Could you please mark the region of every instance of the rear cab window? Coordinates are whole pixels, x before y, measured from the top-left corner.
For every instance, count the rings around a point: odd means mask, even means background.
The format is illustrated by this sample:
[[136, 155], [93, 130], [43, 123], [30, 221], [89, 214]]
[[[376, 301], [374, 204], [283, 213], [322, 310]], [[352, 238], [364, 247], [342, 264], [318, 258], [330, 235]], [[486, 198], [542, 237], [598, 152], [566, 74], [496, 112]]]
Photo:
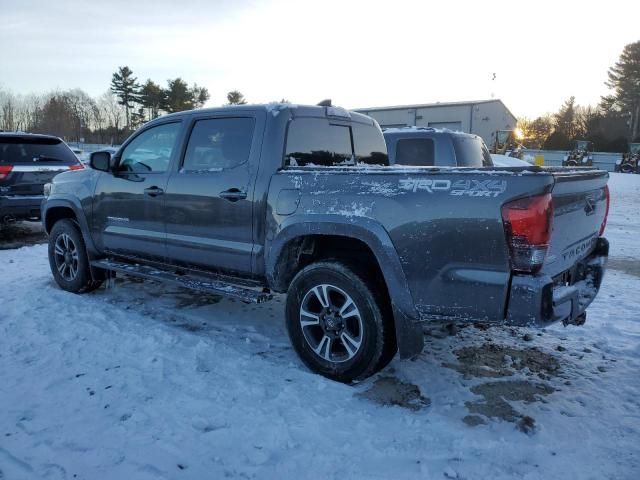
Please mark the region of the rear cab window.
[[353, 122], [347, 125], [332, 122], [325, 118], [298, 117], [291, 121], [288, 128], [285, 152], [284, 165], [289, 167], [306, 166], [353, 166], [359, 163], [382, 165], [388, 165], [387, 149], [381, 133], [373, 124], [369, 125]]
[[69, 166], [79, 164], [79, 160], [69, 147], [61, 140], [57, 138], [20, 136], [6, 136], [0, 135], [0, 165], [18, 165], [23, 166], [27, 165], [46, 166]]

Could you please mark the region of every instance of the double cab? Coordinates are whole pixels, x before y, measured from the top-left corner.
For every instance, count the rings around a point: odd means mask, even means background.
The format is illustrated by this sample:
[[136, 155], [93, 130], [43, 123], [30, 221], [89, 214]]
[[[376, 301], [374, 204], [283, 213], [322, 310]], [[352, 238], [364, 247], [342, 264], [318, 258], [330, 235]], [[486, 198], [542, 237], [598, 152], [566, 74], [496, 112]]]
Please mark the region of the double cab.
[[601, 283], [609, 247], [603, 235], [608, 207], [607, 172], [591, 169], [575, 170], [532, 167], [434, 167], [391, 165], [380, 126], [369, 117], [335, 107], [270, 104], [194, 110], [163, 116], [144, 125], [112, 156], [105, 152], [92, 154], [90, 169], [59, 174], [48, 187], [41, 214], [49, 239], [49, 259], [53, 275], [60, 288], [77, 293], [93, 291], [114, 272], [151, 278], [249, 302], [266, 302], [276, 294], [286, 294], [286, 325], [294, 350], [311, 370], [344, 383], [364, 378], [383, 368], [397, 352], [405, 359], [423, 351], [423, 321], [460, 322], [478, 321], [520, 325], [545, 325], [556, 322], [580, 324]]

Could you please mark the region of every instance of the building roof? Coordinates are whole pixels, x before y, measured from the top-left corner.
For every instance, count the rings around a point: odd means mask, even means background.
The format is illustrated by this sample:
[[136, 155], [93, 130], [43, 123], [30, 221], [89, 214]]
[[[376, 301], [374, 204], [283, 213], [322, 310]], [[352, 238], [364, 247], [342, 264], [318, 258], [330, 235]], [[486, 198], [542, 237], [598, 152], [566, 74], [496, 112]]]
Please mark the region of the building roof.
[[352, 109], [354, 111], [363, 113], [373, 111], [384, 111], [410, 109], [427, 108], [441, 107], [458, 106], [471, 106], [481, 104], [497, 102], [501, 103], [507, 112], [515, 119], [517, 118], [512, 113], [500, 99], [487, 99], [485, 100], [459, 101], [455, 102], [439, 102], [423, 104], [405, 105], [379, 107], [361, 108]]

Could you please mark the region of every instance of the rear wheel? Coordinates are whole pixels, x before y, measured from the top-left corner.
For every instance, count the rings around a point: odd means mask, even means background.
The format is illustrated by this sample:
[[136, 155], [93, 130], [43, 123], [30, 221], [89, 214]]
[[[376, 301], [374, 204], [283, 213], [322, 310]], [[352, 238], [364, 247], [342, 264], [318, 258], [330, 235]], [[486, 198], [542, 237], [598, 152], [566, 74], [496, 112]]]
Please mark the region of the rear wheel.
[[84, 293], [97, 289], [103, 282], [92, 279], [87, 252], [81, 233], [75, 223], [67, 218], [55, 223], [49, 235], [48, 255], [51, 270], [56, 282], [62, 289], [76, 293]]
[[395, 352], [395, 339], [392, 319], [382, 303], [383, 299], [351, 268], [340, 262], [319, 262], [306, 267], [295, 276], [288, 291], [286, 310], [287, 329], [293, 346], [304, 363], [313, 371], [336, 381], [345, 382], [366, 378], [385, 366], [390, 359], [389, 352]]

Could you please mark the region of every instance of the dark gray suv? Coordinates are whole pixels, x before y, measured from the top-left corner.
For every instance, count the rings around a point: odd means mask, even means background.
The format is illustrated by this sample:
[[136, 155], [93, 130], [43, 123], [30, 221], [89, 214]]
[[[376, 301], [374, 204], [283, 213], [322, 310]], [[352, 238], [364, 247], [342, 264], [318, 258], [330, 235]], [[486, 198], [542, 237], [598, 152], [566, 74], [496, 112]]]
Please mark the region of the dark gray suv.
[[0, 224], [20, 220], [40, 218], [40, 208], [43, 198], [44, 185], [52, 180], [54, 176], [63, 171], [84, 169], [82, 164], [68, 146], [59, 138], [53, 136], [23, 133], [0, 133]]

